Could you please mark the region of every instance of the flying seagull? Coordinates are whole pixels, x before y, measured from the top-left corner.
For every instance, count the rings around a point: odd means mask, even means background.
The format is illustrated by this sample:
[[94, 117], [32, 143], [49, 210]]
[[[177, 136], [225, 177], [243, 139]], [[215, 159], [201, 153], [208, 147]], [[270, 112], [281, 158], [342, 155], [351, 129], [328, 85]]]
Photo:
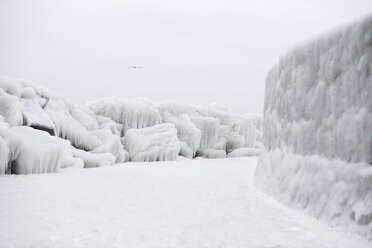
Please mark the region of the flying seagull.
[[127, 68], [132, 69], [143, 69], [143, 67], [141, 66], [130, 66]]

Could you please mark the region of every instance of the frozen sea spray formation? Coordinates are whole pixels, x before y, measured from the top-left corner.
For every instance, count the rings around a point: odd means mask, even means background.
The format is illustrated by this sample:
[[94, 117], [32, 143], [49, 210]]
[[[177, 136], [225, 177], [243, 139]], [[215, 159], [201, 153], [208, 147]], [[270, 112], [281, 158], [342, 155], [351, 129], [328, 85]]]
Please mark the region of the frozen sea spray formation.
[[372, 238], [372, 75], [372, 15], [362, 20], [295, 48], [282, 57], [267, 75], [266, 84], [264, 114], [264, 140], [265, 150], [261, 154], [255, 177], [255, 181], [258, 187], [291, 206], [302, 209], [316, 217], [328, 220], [333, 224], [347, 226], [352, 230]]
[[151, 102], [147, 100], [142, 98], [138, 99], [131, 99], [115, 97], [109, 97], [105, 98], [101, 98], [87, 103], [87, 105], [95, 114], [103, 116], [110, 118], [114, 121], [122, 125], [122, 136], [124, 136], [126, 131], [131, 128], [137, 129], [142, 128], [153, 126], [161, 123], [161, 120], [159, 112], [156, 108]]
[[[0, 78], [0, 174], [9, 173], [23, 174], [34, 173], [56, 172], [61, 168], [71, 167], [86, 168], [106, 166], [129, 161], [146, 161], [175, 160], [178, 155], [190, 158], [201, 156], [208, 158], [223, 158], [227, 156], [248, 156], [254, 154], [243, 149], [252, 149], [261, 147], [260, 131], [256, 124], [255, 118], [241, 116], [230, 113], [222, 105], [214, 103], [209, 106], [200, 106], [180, 103], [173, 101], [167, 101], [156, 104], [145, 98], [128, 99], [116, 97], [100, 98], [90, 102], [85, 106], [74, 104], [62, 96], [30, 81], [16, 79]], [[27, 160], [27, 156], [33, 157]]]
[[0, 79], [0, 158], [0, 174], [9, 173], [22, 174], [56, 172], [61, 168], [72, 167], [94, 167], [114, 164], [128, 160], [128, 154], [124, 151], [119, 135], [121, 129], [110, 119], [95, 115], [93, 111], [87, 108], [71, 103], [61, 96], [29, 81], [23, 80], [13, 80], [5, 77]]
[[194, 156], [202, 156], [208, 158], [219, 158], [226, 157], [226, 155], [236, 149], [243, 148], [257, 148], [262, 147], [262, 142], [256, 137], [261, 137], [260, 132], [255, 125], [255, 118], [238, 115], [228, 112], [226, 108], [219, 104], [214, 103], [209, 106], [205, 106], [186, 104], [175, 101], [164, 101], [156, 104], [156, 105], [162, 117], [163, 122], [169, 122], [174, 123], [178, 132], [178, 139], [186, 144], [190, 149], [184, 149], [185, 144], [181, 144], [181, 154], [183, 150], [191, 150]]
[[139, 162], [150, 161], [158, 161], [175, 160], [180, 152], [180, 144], [177, 137], [177, 131], [173, 124], [165, 123], [154, 126], [140, 129], [129, 129], [126, 133], [123, 141], [125, 149], [129, 152], [131, 161]]

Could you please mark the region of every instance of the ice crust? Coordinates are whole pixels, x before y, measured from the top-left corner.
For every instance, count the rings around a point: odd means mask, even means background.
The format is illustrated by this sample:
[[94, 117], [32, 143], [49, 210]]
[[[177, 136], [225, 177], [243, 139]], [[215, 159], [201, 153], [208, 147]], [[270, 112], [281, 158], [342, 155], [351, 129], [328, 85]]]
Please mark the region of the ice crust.
[[306, 211], [310, 214], [334, 224], [348, 227], [352, 230], [372, 238], [372, 178], [370, 173], [372, 161], [372, 18], [371, 15], [357, 22], [296, 47], [283, 56], [267, 75], [265, 95], [263, 139], [266, 150], [261, 154], [255, 177], [257, 186], [287, 204]]

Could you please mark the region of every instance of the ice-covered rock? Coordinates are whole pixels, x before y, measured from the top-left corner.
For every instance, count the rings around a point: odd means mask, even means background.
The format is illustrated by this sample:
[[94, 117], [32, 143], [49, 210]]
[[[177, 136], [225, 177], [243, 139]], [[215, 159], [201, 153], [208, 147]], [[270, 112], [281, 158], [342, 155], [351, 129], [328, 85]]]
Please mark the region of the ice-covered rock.
[[184, 157], [187, 158], [192, 158], [195, 156], [195, 152], [194, 154], [193, 152], [187, 144], [188, 143], [186, 143], [182, 141], [180, 141], [180, 150], [179, 155]]
[[[76, 106], [70, 103], [63, 98], [59, 96], [53, 96], [49, 101], [47, 105], [44, 109], [54, 122], [55, 126], [56, 135], [61, 138], [69, 140], [74, 147], [85, 150], [90, 151], [102, 145], [101, 141], [85, 127], [89, 124], [84, 123], [86, 116], [84, 112], [80, 112], [76, 111]], [[82, 125], [71, 113], [75, 113], [75, 117], [79, 113], [85, 116], [80, 118], [85, 126]], [[97, 126], [94, 122], [91, 126]]]
[[122, 163], [129, 160], [129, 158], [126, 158], [126, 153], [124, 149], [119, 136], [113, 134], [110, 130], [106, 129], [98, 129], [91, 132], [101, 141], [102, 145], [98, 147], [91, 151], [91, 153], [110, 153], [115, 156], [116, 160], [114, 161], [117, 163]]
[[27, 98], [21, 98], [21, 101], [23, 105], [23, 124], [31, 127], [37, 129], [45, 131], [52, 135], [56, 134], [55, 133], [55, 127], [54, 123], [51, 119], [46, 112], [45, 113], [37, 100], [36, 95], [34, 95], [30, 94]]
[[216, 119], [211, 117], [191, 117], [191, 120], [195, 125], [201, 132], [201, 136], [200, 145], [198, 149], [201, 150], [211, 149], [215, 147], [217, 144], [219, 132], [220, 124], [219, 120]]
[[[5, 151], [1, 151], [1, 155], [5, 154], [5, 157], [1, 157], [1, 164], [3, 165], [0, 171], [1, 173], [24, 174], [47, 173], [58, 171], [64, 159], [68, 158], [71, 154], [69, 148], [69, 142], [49, 135], [48, 133], [30, 128], [30, 127], [19, 126], [17, 127], [13, 127], [8, 129], [0, 128], [0, 135], [2, 138], [0, 142], [1, 149], [5, 147]], [[8, 166], [4, 168], [4, 164], [7, 159]], [[6, 156], [7, 150], [9, 151], [7, 158]]]
[[[187, 116], [201, 132], [201, 140], [199, 150], [213, 149], [222, 150], [229, 152], [233, 149], [243, 147], [262, 147], [261, 142], [257, 140], [257, 136], [261, 136], [256, 132], [261, 132], [255, 127], [260, 125], [260, 115], [254, 115], [246, 117], [228, 112], [226, 108], [219, 104], [213, 103], [208, 106], [194, 105], [186, 104], [175, 101], [163, 101], [156, 105], [161, 115], [164, 122], [171, 122], [176, 124], [172, 119], [182, 116]], [[229, 143], [229, 150], [226, 150]], [[182, 137], [178, 137], [182, 140]]]
[[82, 160], [84, 164], [84, 168], [91, 168], [107, 166], [113, 165], [115, 163], [116, 159], [114, 155], [110, 153], [95, 153], [73, 148], [72, 151], [73, 156]]
[[127, 131], [123, 140], [124, 148], [129, 152], [131, 161], [141, 162], [144, 161], [156, 161], [175, 160], [180, 152], [180, 146], [179, 141], [177, 137], [177, 131], [173, 124], [167, 123], [140, 129], [130, 129]]
[[226, 158], [226, 152], [223, 150], [211, 149], [207, 149], [205, 150], [201, 150], [197, 152], [197, 156], [201, 156], [202, 157], [211, 159]]
[[100, 98], [93, 101], [87, 103], [87, 105], [95, 114], [111, 118], [114, 121], [123, 125], [123, 131], [122, 136], [124, 136], [126, 131], [131, 128], [141, 128], [153, 126], [161, 123], [161, 118], [159, 112], [154, 105], [142, 99], [133, 100], [124, 98], [112, 97], [107, 98]]
[[226, 153], [230, 153], [235, 150], [243, 147], [245, 143], [245, 140], [243, 136], [236, 132], [232, 133], [228, 137], [226, 143]]
[[243, 147], [234, 150], [227, 155], [229, 157], [241, 157], [258, 156], [260, 153], [261, 149], [255, 148], [249, 148]]
[[[4, 174], [10, 170], [8, 168], [9, 164], [9, 154], [10, 150], [8, 145], [2, 137], [0, 135], [0, 175], [3, 174]], [[1, 126], [0, 128], [1, 130]]]
[[164, 122], [170, 123], [174, 124], [174, 125], [177, 130], [177, 135], [179, 140], [184, 142], [187, 145], [191, 152], [191, 157], [194, 157], [198, 148], [199, 148], [201, 140], [201, 130], [195, 126], [196, 125], [192, 122], [191, 122], [190, 118], [187, 114], [183, 114], [179, 116], [170, 116], [164, 119]]
[[3, 120], [9, 124], [11, 126], [17, 126], [22, 125], [23, 121], [22, 110], [22, 104], [17, 96], [11, 95], [7, 93], [1, 88], [0, 89], [0, 114], [3, 118]]
[[325, 219], [334, 224], [347, 226], [372, 238], [372, 177], [366, 171], [371, 169], [372, 160], [372, 14], [364, 19], [307, 43], [296, 47], [283, 56], [268, 74], [266, 81], [264, 116], [264, 139], [265, 151], [261, 154], [255, 177], [257, 186], [287, 204], [302, 209], [319, 218]]

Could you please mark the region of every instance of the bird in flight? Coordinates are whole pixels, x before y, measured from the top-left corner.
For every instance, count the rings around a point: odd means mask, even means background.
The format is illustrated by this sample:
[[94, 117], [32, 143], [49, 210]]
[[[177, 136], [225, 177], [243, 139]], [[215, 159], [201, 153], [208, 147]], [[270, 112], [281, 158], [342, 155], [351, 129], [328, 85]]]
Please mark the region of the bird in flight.
[[141, 66], [136, 66], [132, 65], [134, 66], [130, 66], [127, 68], [132, 69], [143, 69], [143, 67]]

